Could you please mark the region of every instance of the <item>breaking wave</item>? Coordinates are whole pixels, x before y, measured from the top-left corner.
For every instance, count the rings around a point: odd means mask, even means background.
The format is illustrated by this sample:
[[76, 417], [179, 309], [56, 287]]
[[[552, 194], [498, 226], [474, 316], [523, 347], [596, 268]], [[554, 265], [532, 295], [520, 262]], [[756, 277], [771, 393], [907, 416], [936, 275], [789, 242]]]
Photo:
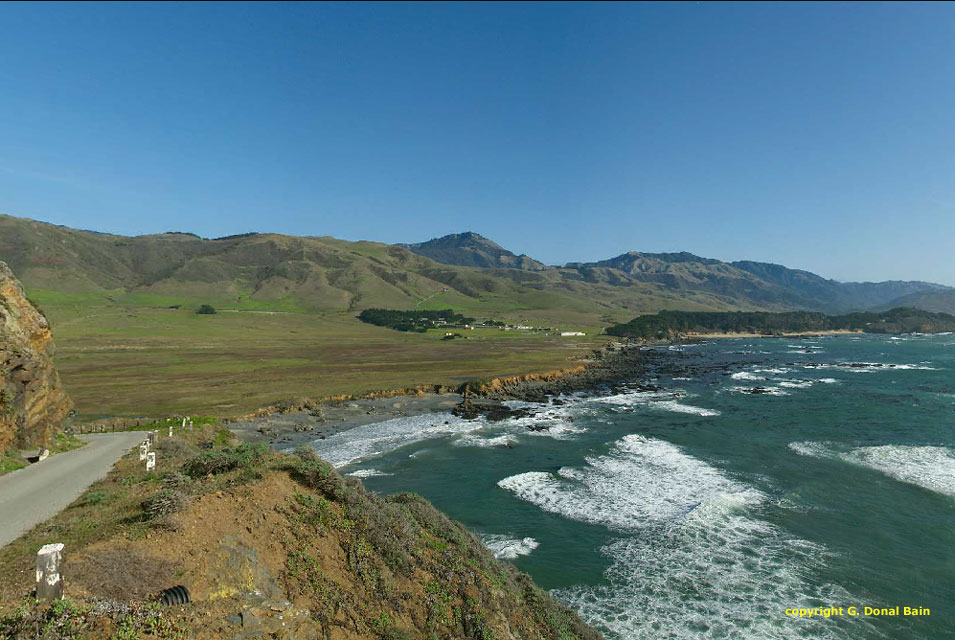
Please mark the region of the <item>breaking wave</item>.
[[823, 458], [834, 458], [878, 471], [898, 481], [918, 486], [939, 493], [955, 497], [955, 453], [949, 447], [933, 446], [886, 445], [854, 448], [847, 450], [841, 450], [838, 444], [830, 442], [793, 442], [787, 446], [797, 454]]
[[679, 391], [657, 391], [651, 392], [636, 391], [594, 398], [593, 402], [624, 407], [633, 407], [642, 406], [658, 410], [694, 415], [702, 417], [716, 417], [720, 415], [720, 411], [694, 406], [679, 401], [687, 396], [686, 392]]
[[448, 435], [466, 433], [477, 430], [485, 426], [482, 422], [477, 420], [471, 421], [440, 413], [399, 418], [361, 426], [335, 434], [323, 440], [314, 440], [311, 445], [318, 455], [336, 467], [340, 467], [353, 462], [389, 452], [405, 445]]
[[657, 638], [733, 638], [788, 639], [801, 637], [841, 639], [852, 637], [830, 620], [795, 620], [779, 615], [780, 602], [801, 606], [817, 601], [844, 601], [851, 598], [834, 585], [815, 586], [804, 578], [826, 562], [827, 552], [823, 547], [791, 537], [753, 514], [765, 500], [764, 495], [667, 442], [638, 435], [627, 435], [606, 455], [589, 458], [583, 468], [561, 468], [557, 473], [531, 472], [510, 476], [497, 483], [517, 497], [564, 517], [606, 526], [624, 536], [600, 549], [612, 562], [605, 575], [608, 585], [583, 585], [555, 591], [555, 595], [610, 637], [629, 640]]

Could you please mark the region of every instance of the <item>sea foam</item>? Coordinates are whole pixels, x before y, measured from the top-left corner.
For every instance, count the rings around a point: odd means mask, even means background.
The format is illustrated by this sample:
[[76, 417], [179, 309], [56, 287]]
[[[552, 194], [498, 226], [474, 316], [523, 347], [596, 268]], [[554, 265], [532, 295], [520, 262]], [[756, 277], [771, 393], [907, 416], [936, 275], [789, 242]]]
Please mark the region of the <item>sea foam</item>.
[[618, 441], [608, 455], [587, 458], [587, 466], [582, 468], [561, 468], [556, 474], [535, 471], [514, 475], [499, 481], [499, 486], [545, 510], [573, 519], [600, 524], [619, 530], [635, 530], [651, 523], [680, 520], [708, 499], [721, 494], [736, 494], [747, 502], [758, 501], [762, 498], [759, 493], [728, 478], [711, 466], [682, 452], [679, 447], [664, 441], [631, 434]]
[[845, 450], [835, 443], [829, 442], [792, 442], [787, 446], [797, 454], [823, 458], [833, 458], [875, 470], [901, 482], [915, 485], [939, 493], [955, 497], [955, 453], [948, 447], [932, 446], [889, 445], [862, 447]]
[[480, 429], [486, 426], [479, 420], [466, 420], [442, 413], [434, 413], [394, 419], [356, 427], [330, 436], [326, 439], [313, 441], [311, 445], [318, 455], [337, 467], [388, 452], [405, 445], [444, 436], [465, 433]]
[[532, 537], [516, 538], [502, 535], [489, 534], [481, 537], [483, 543], [493, 554], [498, 559], [509, 560], [513, 560], [520, 556], [528, 555], [539, 546], [539, 542]]
[[652, 409], [699, 416], [704, 417], [716, 417], [720, 415], [719, 411], [687, 404], [680, 401], [688, 395], [681, 391], [666, 391], [652, 392], [635, 391], [594, 398], [593, 402], [624, 407], [646, 407]]
[[731, 374], [730, 378], [736, 380], [742, 380], [759, 381], [766, 380], [766, 377], [757, 375], [754, 373], [745, 371], [742, 371]]
[[631, 640], [666, 638], [728, 638], [781, 640], [799, 637], [840, 639], [854, 637], [831, 621], [793, 620], [779, 614], [780, 602], [802, 607], [816, 601], [850, 601], [853, 597], [832, 585], [815, 586], [803, 578], [822, 566], [828, 553], [823, 547], [788, 536], [773, 525], [752, 515], [765, 502], [765, 495], [666, 441], [628, 434], [606, 455], [589, 458], [582, 468], [562, 468], [558, 473], [528, 472], [503, 479], [498, 485], [547, 511], [569, 518], [607, 526], [622, 537], [600, 549], [612, 562], [605, 574], [607, 585], [574, 587], [555, 591], [555, 595], [612, 638]]

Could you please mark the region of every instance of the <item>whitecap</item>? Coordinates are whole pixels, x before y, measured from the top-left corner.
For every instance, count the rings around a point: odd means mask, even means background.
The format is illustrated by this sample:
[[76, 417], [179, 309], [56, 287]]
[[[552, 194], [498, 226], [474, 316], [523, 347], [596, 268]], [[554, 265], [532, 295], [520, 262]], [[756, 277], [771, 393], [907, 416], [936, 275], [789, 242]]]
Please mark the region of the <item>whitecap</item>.
[[759, 373], [781, 374], [790, 372], [792, 369], [785, 367], [774, 367], [772, 368], [762, 368], [754, 369], [754, 372]]
[[790, 393], [777, 386], [754, 387], [732, 386], [729, 390], [736, 393], [751, 395], [786, 396]]
[[465, 434], [453, 441], [454, 446], [468, 446], [486, 448], [508, 447], [516, 444], [516, 439], [512, 436], [507, 434], [493, 437], [484, 437], [474, 434]]
[[373, 468], [369, 468], [367, 469], [362, 469], [356, 470], [347, 474], [347, 475], [360, 478], [387, 476], [393, 475], [394, 474], [383, 472]]
[[728, 638], [788, 640], [794, 637], [854, 638], [829, 620], [791, 619], [781, 615], [780, 606], [815, 606], [815, 602], [844, 602], [857, 600], [838, 586], [816, 584], [804, 577], [817, 573], [829, 555], [824, 547], [793, 537], [751, 513], [766, 501], [764, 494], [664, 441], [628, 434], [606, 455], [588, 459], [583, 468], [563, 468], [557, 473], [531, 472], [508, 477], [498, 484], [520, 498], [563, 517], [603, 525], [626, 536], [600, 549], [612, 562], [604, 577], [608, 585], [580, 586], [557, 590], [553, 594], [610, 637], [628, 640], [667, 638]]
[[587, 458], [587, 466], [581, 469], [564, 467], [557, 474], [533, 471], [508, 477], [498, 482], [498, 486], [543, 509], [569, 518], [603, 525], [620, 530], [633, 530], [654, 522], [680, 520], [708, 499], [723, 494], [736, 494], [747, 503], [762, 501], [761, 493], [737, 483], [702, 461], [686, 454], [677, 445], [631, 433], [616, 443], [612, 451], [603, 456]]
[[909, 364], [900, 364], [869, 362], [855, 362], [853, 363], [806, 363], [801, 366], [807, 369], [831, 369], [856, 373], [868, 373], [891, 370], [939, 370], [927, 363]]
[[311, 445], [318, 455], [336, 467], [340, 467], [356, 461], [383, 454], [405, 445], [443, 436], [470, 432], [486, 427], [480, 420], [466, 420], [442, 413], [433, 413], [399, 418], [360, 426], [333, 435], [323, 440], [314, 440]]
[[839, 585], [814, 583], [807, 578], [823, 567], [829, 554], [822, 546], [789, 537], [775, 526], [728, 509], [714, 511], [674, 529], [619, 540], [600, 549], [613, 562], [605, 574], [608, 585], [575, 587], [553, 591], [555, 595], [610, 638], [631, 640], [732, 638], [738, 640], [790, 640], [797, 638], [844, 640], [866, 636], [872, 625], [865, 619], [788, 618], [780, 610], [789, 607], [815, 608], [820, 603], [853, 602], [859, 600]]
[[797, 454], [812, 457], [822, 458], [827, 457], [835, 457], [835, 453], [832, 450], [832, 443], [826, 442], [802, 441], [804, 442], [790, 442], [787, 447]]
[[919, 486], [936, 492], [955, 497], [955, 456], [949, 448], [937, 446], [913, 446], [885, 445], [854, 449], [843, 457], [852, 462], [881, 472], [899, 481]]
[[798, 389], [811, 387], [815, 383], [810, 380], [783, 380], [778, 382], [778, 386], [786, 388], [793, 388]]
[[642, 406], [654, 409], [686, 414], [695, 415], [702, 417], [716, 417], [720, 415], [719, 411], [682, 403], [678, 400], [688, 397], [684, 391], [660, 392], [630, 392], [594, 398], [594, 402], [625, 407], [633, 407]]
[[730, 378], [736, 380], [744, 380], [757, 381], [766, 380], [766, 376], [760, 376], [750, 372], [743, 371], [731, 374]]
[[788, 447], [798, 454], [821, 458], [839, 459], [849, 463], [875, 470], [901, 482], [915, 485], [935, 492], [955, 497], [955, 451], [947, 447], [938, 446], [886, 445], [852, 448], [848, 450], [838, 444], [825, 442], [790, 442]]
[[483, 543], [493, 554], [497, 559], [506, 560], [513, 560], [520, 556], [524, 556], [528, 555], [539, 546], [539, 542], [535, 539], [531, 537], [515, 538], [509, 536], [493, 534], [489, 534], [481, 537]]

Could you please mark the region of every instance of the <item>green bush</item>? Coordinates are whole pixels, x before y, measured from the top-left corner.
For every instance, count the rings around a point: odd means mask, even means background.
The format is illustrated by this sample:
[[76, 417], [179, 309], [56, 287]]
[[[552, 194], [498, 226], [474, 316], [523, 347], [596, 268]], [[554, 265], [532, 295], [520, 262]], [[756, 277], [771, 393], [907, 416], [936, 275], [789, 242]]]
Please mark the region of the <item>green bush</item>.
[[268, 446], [261, 444], [249, 444], [243, 443], [234, 448], [227, 448], [206, 452], [187, 461], [183, 466], [182, 471], [187, 475], [193, 477], [199, 477], [224, 473], [238, 469], [251, 469], [263, 460], [269, 451]]
[[93, 491], [86, 494], [83, 500], [83, 505], [96, 505], [107, 501], [110, 496], [107, 492], [101, 491]]
[[203, 304], [196, 310], [195, 314], [216, 314], [217, 310], [212, 306], [208, 304]]

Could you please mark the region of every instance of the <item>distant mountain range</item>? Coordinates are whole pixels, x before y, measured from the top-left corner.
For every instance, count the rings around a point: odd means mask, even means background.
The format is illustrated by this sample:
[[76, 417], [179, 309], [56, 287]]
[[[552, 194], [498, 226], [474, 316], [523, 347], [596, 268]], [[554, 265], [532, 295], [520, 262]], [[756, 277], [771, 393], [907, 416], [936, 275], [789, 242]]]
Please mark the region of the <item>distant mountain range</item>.
[[808, 272], [772, 264], [746, 261], [728, 263], [684, 253], [629, 253], [598, 262], [549, 266], [527, 256], [515, 254], [476, 233], [461, 233], [406, 246], [325, 238], [253, 233], [207, 240], [186, 232], [129, 237], [80, 230], [0, 215], [0, 260], [6, 261], [29, 290], [76, 300], [109, 299], [151, 305], [207, 302], [221, 307], [337, 312], [355, 312], [367, 308], [452, 308], [485, 315], [538, 312], [551, 316], [570, 313], [578, 316], [629, 318], [635, 314], [668, 309], [697, 310], [774, 310], [807, 309], [833, 312], [892, 307], [905, 303], [931, 310], [951, 310], [955, 289], [927, 282], [839, 283]]
[[[910, 300], [913, 307], [923, 304], [944, 305], [955, 297], [955, 290], [942, 285], [918, 281], [855, 282], [843, 283], [824, 278], [808, 271], [792, 269], [777, 264], [748, 261], [724, 262], [697, 256], [688, 252], [670, 253], [651, 253], [629, 252], [611, 259], [588, 263], [576, 262], [567, 263], [561, 270], [573, 270], [590, 280], [613, 280], [612, 272], [623, 274], [627, 279], [659, 285], [665, 289], [676, 291], [704, 291], [772, 305], [787, 305], [797, 308], [837, 311], [863, 310]], [[411, 250], [441, 263], [468, 266], [519, 268], [537, 271], [560, 268], [547, 266], [525, 255], [518, 256], [480, 235], [469, 232], [446, 236], [422, 243], [405, 245]]]

